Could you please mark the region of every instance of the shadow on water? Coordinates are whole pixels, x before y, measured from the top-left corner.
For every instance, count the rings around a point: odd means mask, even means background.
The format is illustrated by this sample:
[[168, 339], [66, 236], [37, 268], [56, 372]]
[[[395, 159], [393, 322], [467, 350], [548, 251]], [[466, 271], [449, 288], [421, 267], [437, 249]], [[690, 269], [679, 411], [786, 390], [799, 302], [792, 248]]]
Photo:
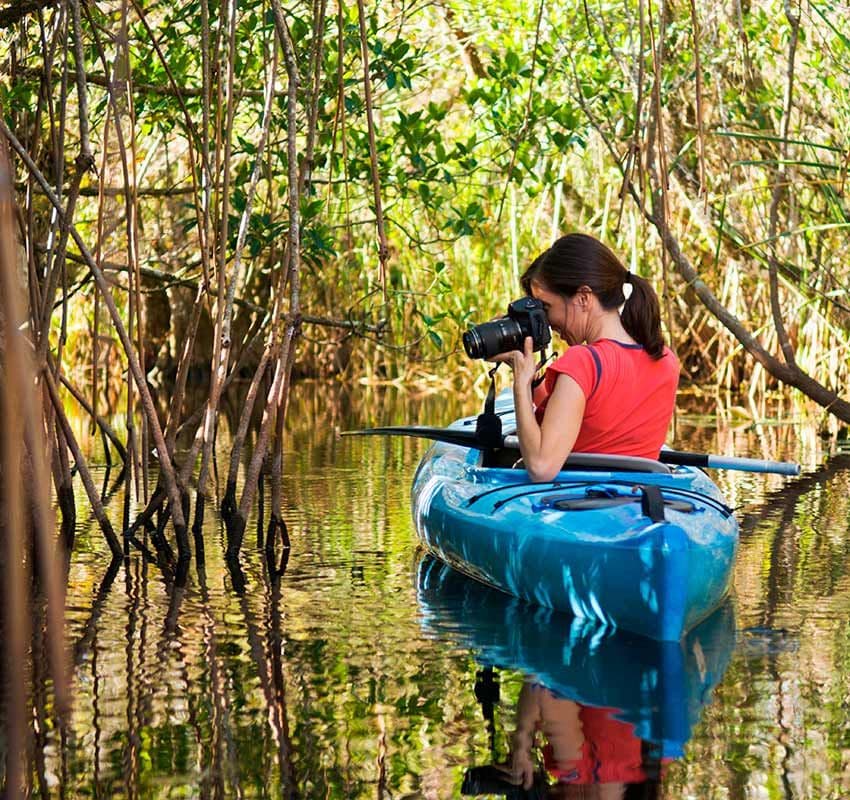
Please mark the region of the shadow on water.
[[[524, 676], [515, 714], [515, 729], [508, 761], [474, 768], [466, 772], [464, 794], [502, 793], [509, 797], [570, 797], [567, 786], [547, 786], [551, 782], [581, 786], [610, 784], [608, 791], [622, 789], [629, 797], [628, 785], [657, 784], [667, 763], [684, 755], [685, 744], [728, 665], [735, 643], [735, 617], [730, 601], [678, 642], [660, 642], [609, 630], [549, 609], [534, 607], [466, 577], [427, 555], [417, 566], [417, 596], [423, 629], [430, 635], [473, 652], [481, 669], [475, 689], [485, 718], [493, 726], [493, 700], [499, 696], [494, 669], [517, 670]], [[529, 775], [533, 761], [529, 752], [539, 733], [548, 740], [542, 747], [542, 768]], [[524, 776], [528, 792], [518, 794]]]

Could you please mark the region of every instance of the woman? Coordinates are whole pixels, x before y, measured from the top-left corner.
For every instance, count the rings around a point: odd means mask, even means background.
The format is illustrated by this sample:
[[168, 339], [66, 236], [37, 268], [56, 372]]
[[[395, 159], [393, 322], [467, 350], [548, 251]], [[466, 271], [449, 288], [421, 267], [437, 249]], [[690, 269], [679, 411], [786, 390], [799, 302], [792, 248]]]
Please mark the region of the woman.
[[520, 280], [526, 293], [542, 301], [551, 327], [570, 347], [547, 368], [544, 378], [533, 392], [533, 379], [537, 368], [530, 337], [525, 339], [524, 350], [501, 354], [492, 360], [509, 363], [513, 371], [517, 431], [523, 463], [533, 481], [552, 481], [571, 452], [595, 452], [657, 459], [673, 414], [680, 362], [662, 339], [658, 296], [646, 280], [630, 273], [606, 246], [591, 236], [575, 233], [560, 238], [533, 262]]

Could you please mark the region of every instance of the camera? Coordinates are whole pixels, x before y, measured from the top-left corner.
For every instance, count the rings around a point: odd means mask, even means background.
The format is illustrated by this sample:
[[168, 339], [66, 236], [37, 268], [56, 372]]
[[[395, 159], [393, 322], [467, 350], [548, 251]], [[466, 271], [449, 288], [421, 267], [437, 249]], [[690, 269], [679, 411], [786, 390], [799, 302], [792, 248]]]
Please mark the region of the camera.
[[525, 789], [520, 785], [516, 785], [512, 783], [507, 772], [493, 765], [471, 767], [466, 771], [462, 782], [461, 791], [461, 796], [493, 795], [503, 797], [507, 800], [543, 800], [548, 795], [545, 782], [540, 775], [536, 775], [532, 789]]
[[466, 354], [473, 359], [489, 359], [496, 355], [514, 350], [522, 350], [525, 337], [531, 337], [533, 341], [533, 351], [540, 351], [551, 341], [551, 333], [542, 302], [532, 297], [525, 297], [509, 303], [507, 316], [477, 325], [463, 334], [462, 339]]

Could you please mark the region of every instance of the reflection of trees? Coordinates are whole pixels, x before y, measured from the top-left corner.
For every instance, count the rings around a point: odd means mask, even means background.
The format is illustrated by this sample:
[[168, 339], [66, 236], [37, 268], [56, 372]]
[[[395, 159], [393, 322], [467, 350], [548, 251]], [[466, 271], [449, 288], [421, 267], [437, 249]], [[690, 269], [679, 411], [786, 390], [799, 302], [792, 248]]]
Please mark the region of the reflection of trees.
[[[282, 655], [283, 637], [281, 626], [281, 580], [285, 571], [285, 562], [280, 566], [271, 560], [262, 595], [265, 606], [259, 624], [244, 591], [238, 593], [239, 605], [244, 623], [251, 654], [265, 701], [269, 731], [276, 749], [277, 769], [281, 781], [280, 796], [287, 798], [296, 797], [296, 779], [292, 756], [292, 745], [290, 739]], [[240, 568], [238, 563], [229, 564], [232, 573]], [[239, 579], [233, 578], [235, 586]]]
[[850, 605], [850, 562], [847, 538], [850, 521], [850, 454], [833, 456], [824, 466], [766, 494], [759, 504], [740, 518], [742, 532], [738, 592], [742, 603], [754, 605], [746, 614], [740, 648], [691, 747], [691, 759], [674, 771], [671, 789], [684, 795], [744, 797], [767, 792], [778, 797], [837, 798], [846, 796], [845, 788], [824, 781], [818, 788], [810, 778], [823, 769], [834, 775], [846, 769], [845, 755], [829, 763], [830, 753], [842, 754], [847, 735], [846, 709], [843, 701], [850, 678], [846, 622]]
[[[761, 576], [763, 591], [749, 592], [751, 596], [764, 597], [761, 622], [765, 627], [772, 627], [782, 606], [791, 604], [798, 595], [832, 596], [839, 582], [846, 579], [850, 569], [847, 558], [850, 550], [846, 537], [830, 535], [848, 530], [848, 490], [846, 476], [850, 463], [850, 454], [835, 456], [819, 469], [807, 474], [768, 494], [760, 505], [740, 519], [742, 550], [746, 550], [752, 540], [758, 540], [761, 531], [769, 531], [762, 562], [766, 566]], [[805, 571], [805, 578], [800, 580], [801, 571]]]
[[[277, 552], [276, 568], [259, 567], [263, 549], [252, 551], [222, 590], [213, 588], [226, 574], [214, 533], [207, 530], [207, 568], [181, 585], [140, 557], [138, 546], [127, 560], [115, 560], [103, 574], [96, 528], [83, 518], [76, 527], [77, 548], [68, 566], [73, 596], [73, 654], [80, 709], [67, 736], [46, 726], [38, 753], [45, 774], [62, 773], [65, 794], [155, 796], [176, 780], [195, 780], [201, 798], [251, 795], [266, 785], [287, 795], [395, 795], [399, 783], [399, 758], [422, 762], [423, 745], [411, 732], [427, 728], [434, 755], [443, 751], [440, 719], [448, 712], [440, 702], [451, 685], [451, 662], [442, 658], [422, 669], [410, 631], [408, 552], [411, 545], [406, 482], [386, 479], [411, 469], [419, 450], [417, 442], [364, 444], [354, 453], [331, 432], [361, 425], [363, 417], [342, 391], [329, 403], [319, 388], [293, 404], [297, 414], [317, 421], [289, 435], [293, 443], [286, 470], [296, 475], [285, 503], [294, 549]], [[398, 422], [418, 417], [402, 394], [388, 393], [382, 408]], [[124, 485], [103, 481], [120, 514], [124, 512]], [[453, 710], [471, 706], [471, 699], [451, 701]], [[445, 774], [440, 757], [436, 756], [437, 774]], [[148, 543], [141, 526], [138, 545]], [[333, 480], [327, 480], [328, 463], [333, 465]], [[115, 582], [123, 565], [125, 581]], [[286, 574], [288, 553], [295, 553]]]
[[[208, 687], [212, 698], [209, 731], [202, 731], [199, 736], [198, 760], [200, 764], [209, 763], [208, 779], [202, 781], [202, 787], [209, 791], [211, 782], [212, 796], [217, 799], [225, 797], [226, 781], [230, 786], [239, 785], [238, 774], [235, 767], [238, 762], [232, 737], [228, 732], [231, 722], [231, 712], [226, 679], [220, 664], [218, 637], [215, 620], [211, 612], [205, 569], [198, 572], [202, 610], [202, 650], [204, 661], [208, 668]], [[206, 759], [202, 743], [209, 739], [209, 752]]]

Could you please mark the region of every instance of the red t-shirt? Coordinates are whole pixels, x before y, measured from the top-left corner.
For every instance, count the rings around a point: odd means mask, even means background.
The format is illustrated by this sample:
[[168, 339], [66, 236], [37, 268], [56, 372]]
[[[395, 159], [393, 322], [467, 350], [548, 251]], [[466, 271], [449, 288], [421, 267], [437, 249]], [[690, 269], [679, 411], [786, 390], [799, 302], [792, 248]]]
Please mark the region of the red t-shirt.
[[635, 456], [656, 459], [665, 440], [674, 409], [679, 373], [679, 361], [672, 351], [665, 347], [662, 357], [656, 360], [649, 356], [641, 345], [623, 343], [610, 339], [602, 339], [591, 344], [571, 347], [548, 367], [543, 380], [534, 392], [537, 420], [541, 422], [550, 395], [560, 374], [569, 375], [580, 387], [586, 398], [585, 412], [573, 451]]
[[640, 783], [648, 780], [643, 768], [642, 742], [635, 734], [634, 725], [615, 718], [616, 709], [581, 706], [579, 713], [584, 739], [581, 758], [557, 762], [551, 743], [543, 747], [544, 765], [549, 773], [561, 781], [585, 785], [611, 782]]

